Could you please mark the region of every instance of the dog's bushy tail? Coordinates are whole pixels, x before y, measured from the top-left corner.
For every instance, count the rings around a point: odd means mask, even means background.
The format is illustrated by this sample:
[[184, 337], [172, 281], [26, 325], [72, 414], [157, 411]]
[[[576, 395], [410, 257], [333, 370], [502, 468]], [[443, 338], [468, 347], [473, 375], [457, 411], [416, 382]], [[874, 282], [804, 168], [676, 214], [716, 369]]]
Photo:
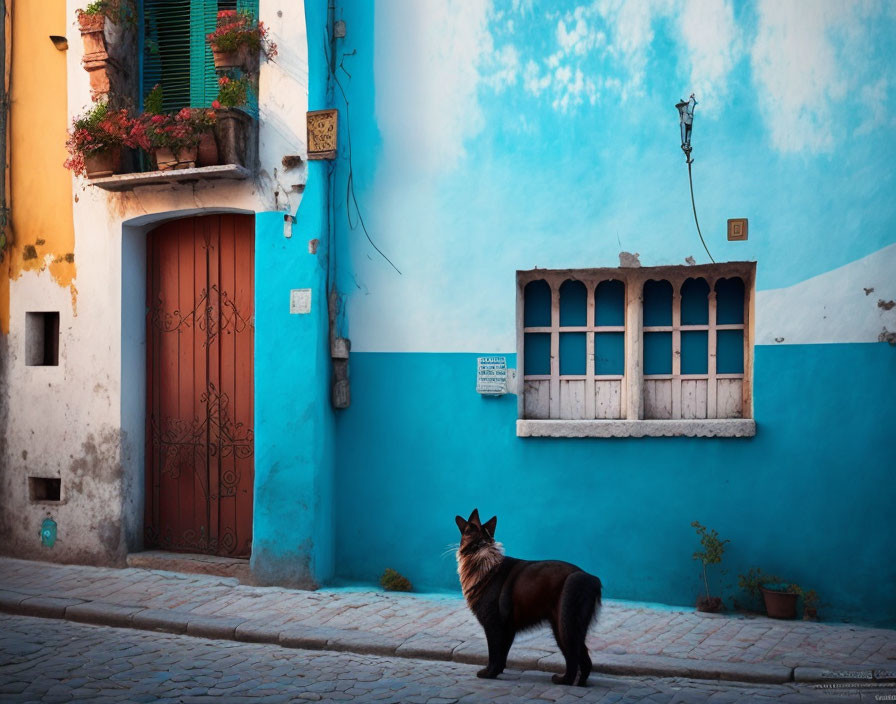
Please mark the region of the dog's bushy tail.
[[571, 642], [583, 641], [589, 627], [598, 614], [602, 599], [602, 584], [599, 578], [586, 572], [580, 572], [570, 575], [563, 587], [560, 608], [560, 620], [565, 634], [569, 637]]

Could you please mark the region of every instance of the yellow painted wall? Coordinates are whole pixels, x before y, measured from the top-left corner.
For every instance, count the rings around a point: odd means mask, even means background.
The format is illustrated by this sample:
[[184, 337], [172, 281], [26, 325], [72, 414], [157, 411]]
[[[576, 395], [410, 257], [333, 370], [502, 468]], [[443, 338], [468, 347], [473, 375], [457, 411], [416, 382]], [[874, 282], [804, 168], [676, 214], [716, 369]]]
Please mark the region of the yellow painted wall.
[[54, 283], [71, 289], [73, 308], [76, 300], [71, 174], [62, 165], [66, 157], [64, 144], [67, 136], [67, 99], [66, 52], [58, 51], [49, 39], [50, 35], [67, 36], [70, 43], [82, 40], [66, 13], [66, 0], [8, 0], [12, 13], [12, 57], [10, 87], [10, 122], [11, 244], [0, 267], [0, 331], [9, 332], [9, 307], [10, 281], [29, 271], [45, 272]]

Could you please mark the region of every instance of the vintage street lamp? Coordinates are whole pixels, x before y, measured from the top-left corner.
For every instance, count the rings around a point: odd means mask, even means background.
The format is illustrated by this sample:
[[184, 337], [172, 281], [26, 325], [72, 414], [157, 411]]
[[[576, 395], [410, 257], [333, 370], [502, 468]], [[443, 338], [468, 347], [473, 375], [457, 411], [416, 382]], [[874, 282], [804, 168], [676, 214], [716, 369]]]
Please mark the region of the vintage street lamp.
[[693, 121], [694, 109], [697, 103], [693, 92], [687, 102], [683, 99], [676, 104], [680, 117], [681, 141], [681, 148], [685, 154], [688, 165], [692, 162], [690, 155], [691, 151], [691, 146], [690, 141]]
[[680, 118], [681, 140], [681, 148], [685, 155], [688, 168], [690, 191], [695, 224], [700, 240], [711, 261], [715, 262], [706, 244], [699, 226], [694, 198], [692, 171], [691, 144], [690, 144], [693, 121], [694, 109], [697, 103], [693, 92], [687, 101], [683, 99], [676, 104]]

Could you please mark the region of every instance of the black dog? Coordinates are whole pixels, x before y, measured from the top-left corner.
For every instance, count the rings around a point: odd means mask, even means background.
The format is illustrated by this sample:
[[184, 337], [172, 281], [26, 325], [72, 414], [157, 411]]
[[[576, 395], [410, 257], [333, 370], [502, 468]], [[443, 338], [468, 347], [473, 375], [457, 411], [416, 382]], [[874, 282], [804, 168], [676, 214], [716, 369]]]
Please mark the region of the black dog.
[[480, 678], [496, 678], [505, 668], [508, 654], [516, 633], [549, 621], [558, 645], [566, 660], [566, 671], [563, 676], [553, 675], [553, 683], [585, 686], [592, 666], [585, 642], [588, 629], [601, 602], [601, 580], [569, 563], [558, 561], [527, 561], [504, 556], [502, 546], [494, 540], [496, 516], [481, 525], [478, 510], [474, 510], [467, 521], [457, 515], [455, 521], [463, 536], [457, 551], [458, 571], [463, 592], [469, 606], [485, 630], [489, 655], [488, 666], [477, 673]]

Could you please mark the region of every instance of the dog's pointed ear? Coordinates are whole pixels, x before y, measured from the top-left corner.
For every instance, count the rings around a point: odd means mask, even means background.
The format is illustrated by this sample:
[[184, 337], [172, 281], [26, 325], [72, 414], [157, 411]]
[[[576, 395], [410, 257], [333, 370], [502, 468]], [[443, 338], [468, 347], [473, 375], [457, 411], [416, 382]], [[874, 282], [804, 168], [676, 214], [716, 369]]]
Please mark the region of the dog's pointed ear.
[[460, 516], [456, 514], [455, 520], [458, 527], [461, 533], [463, 533], [467, 525], [467, 521]]
[[480, 518], [478, 513], [478, 509], [474, 509], [467, 521], [473, 523], [478, 526], [481, 526]]
[[494, 537], [497, 520], [497, 516], [493, 516], [490, 520], [483, 524], [484, 529], [490, 537]]

